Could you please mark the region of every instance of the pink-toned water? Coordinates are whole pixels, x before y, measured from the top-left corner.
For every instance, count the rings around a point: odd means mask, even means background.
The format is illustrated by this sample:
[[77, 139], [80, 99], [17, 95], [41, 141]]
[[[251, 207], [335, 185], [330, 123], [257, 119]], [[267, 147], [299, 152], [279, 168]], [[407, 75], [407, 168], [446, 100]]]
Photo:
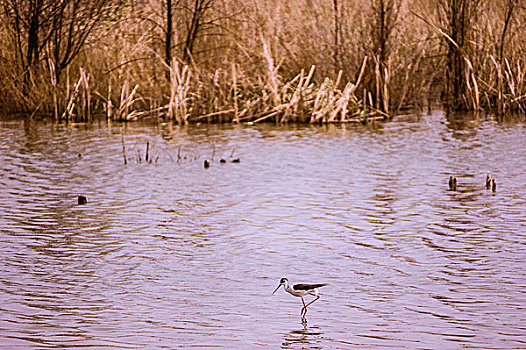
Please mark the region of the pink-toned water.
[[[197, 126], [181, 128], [167, 124], [59, 124], [3, 120], [0, 125], [0, 347], [8, 349], [102, 348], [125, 349], [229, 349], [526, 348], [526, 122], [514, 120], [499, 122], [490, 117], [446, 116], [439, 113], [416, 120], [403, 119], [366, 126], [274, 126]], [[300, 323], [301, 301], [281, 291], [271, 295], [282, 276], [294, 282], [329, 283], [321, 289], [321, 299], [309, 307], [307, 326]], [[497, 192], [488, 191], [483, 184], [488, 171], [497, 179]], [[447, 180], [451, 174], [458, 178], [458, 191], [448, 191]], [[120, 133], [124, 133], [128, 164], [124, 166]], [[220, 158], [230, 159], [231, 152], [241, 163], [219, 164]], [[145, 164], [146, 141], [150, 141], [150, 164]], [[87, 205], [76, 205], [80, 193], [88, 198]], [[204, 159], [212, 159], [210, 169], [203, 169]]]

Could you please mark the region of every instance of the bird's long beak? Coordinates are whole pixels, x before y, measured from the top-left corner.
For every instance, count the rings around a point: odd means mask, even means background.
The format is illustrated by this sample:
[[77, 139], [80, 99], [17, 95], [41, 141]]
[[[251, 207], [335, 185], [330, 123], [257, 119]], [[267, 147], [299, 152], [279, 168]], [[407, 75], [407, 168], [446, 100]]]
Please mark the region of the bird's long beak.
[[277, 288], [271, 293], [274, 294], [281, 286], [281, 284], [277, 286]]

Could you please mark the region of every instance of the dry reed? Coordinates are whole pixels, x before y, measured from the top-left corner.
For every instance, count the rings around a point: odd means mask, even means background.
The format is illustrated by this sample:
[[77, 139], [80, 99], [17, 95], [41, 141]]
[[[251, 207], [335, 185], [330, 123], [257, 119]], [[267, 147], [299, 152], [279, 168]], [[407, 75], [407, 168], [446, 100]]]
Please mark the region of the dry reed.
[[[439, 98], [442, 87], [446, 85], [446, 43], [457, 44], [426, 0], [402, 2], [392, 23], [385, 23], [390, 29], [386, 50], [378, 51], [379, 39], [371, 28], [377, 7], [357, 1], [344, 1], [335, 6], [330, 2], [295, 0], [276, 4], [261, 0], [250, 2], [231, 0], [216, 2], [204, 13], [189, 56], [182, 52], [187, 25], [192, 17], [191, 6], [174, 6], [174, 31], [171, 62], [164, 58], [165, 19], [161, 0], [152, 0], [121, 8], [118, 14], [119, 21], [107, 21], [94, 32], [86, 47], [63, 72], [62, 77], [57, 76], [56, 65], [48, 51], [34, 68], [36, 73], [25, 83], [19, 65], [14, 34], [4, 19], [6, 13], [0, 12], [0, 44], [3, 50], [0, 56], [0, 110], [52, 114], [57, 119], [91, 120], [93, 114], [103, 114], [109, 119], [128, 121], [150, 116], [165, 118], [180, 124], [192, 122], [300, 122], [323, 123], [362, 121], [374, 118], [387, 118], [403, 110], [418, 108], [426, 101]], [[466, 67], [461, 78], [464, 88], [458, 98], [463, 108], [474, 110], [494, 110], [498, 113], [526, 110], [526, 46], [523, 39], [526, 29], [521, 21], [526, 10], [520, 7], [509, 10], [496, 0], [487, 0], [477, 23], [473, 23], [472, 35], [462, 54], [462, 65]]]

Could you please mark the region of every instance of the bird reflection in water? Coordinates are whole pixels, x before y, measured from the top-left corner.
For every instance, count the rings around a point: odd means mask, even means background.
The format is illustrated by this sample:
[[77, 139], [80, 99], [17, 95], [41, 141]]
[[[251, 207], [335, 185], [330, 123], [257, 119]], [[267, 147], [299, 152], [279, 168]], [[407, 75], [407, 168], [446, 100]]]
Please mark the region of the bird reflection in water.
[[305, 349], [322, 349], [323, 334], [318, 326], [307, 327], [307, 323], [303, 321], [303, 328], [296, 330], [292, 330], [285, 335], [282, 344], [281, 349], [294, 349], [298, 348]]

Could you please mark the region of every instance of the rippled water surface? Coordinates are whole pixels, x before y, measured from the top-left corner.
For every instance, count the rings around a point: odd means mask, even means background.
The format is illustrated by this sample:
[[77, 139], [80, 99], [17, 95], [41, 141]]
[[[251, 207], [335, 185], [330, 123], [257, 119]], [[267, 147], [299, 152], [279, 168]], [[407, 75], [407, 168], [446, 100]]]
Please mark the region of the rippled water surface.
[[[420, 119], [405, 119], [365, 126], [204, 126], [181, 128], [167, 124], [60, 124], [3, 120], [0, 125], [0, 344], [9, 349], [85, 348], [145, 349], [202, 348], [253, 349], [454, 348], [526, 348], [526, 124], [520, 120], [498, 122], [488, 117], [448, 117], [439, 113]], [[294, 282], [328, 283], [320, 289], [321, 299], [310, 306], [305, 326], [300, 319], [301, 300], [281, 290], [271, 295], [282, 276]], [[485, 190], [484, 181], [488, 171], [497, 179], [497, 192]], [[449, 192], [447, 182], [450, 175], [458, 177], [458, 190]], [[77, 206], [77, 195], [86, 195], [88, 204]], [[127, 166], [123, 162], [122, 140], [126, 148]], [[149, 145], [149, 162], [145, 161], [146, 141]], [[202, 167], [205, 159], [211, 159], [210, 169]]]

